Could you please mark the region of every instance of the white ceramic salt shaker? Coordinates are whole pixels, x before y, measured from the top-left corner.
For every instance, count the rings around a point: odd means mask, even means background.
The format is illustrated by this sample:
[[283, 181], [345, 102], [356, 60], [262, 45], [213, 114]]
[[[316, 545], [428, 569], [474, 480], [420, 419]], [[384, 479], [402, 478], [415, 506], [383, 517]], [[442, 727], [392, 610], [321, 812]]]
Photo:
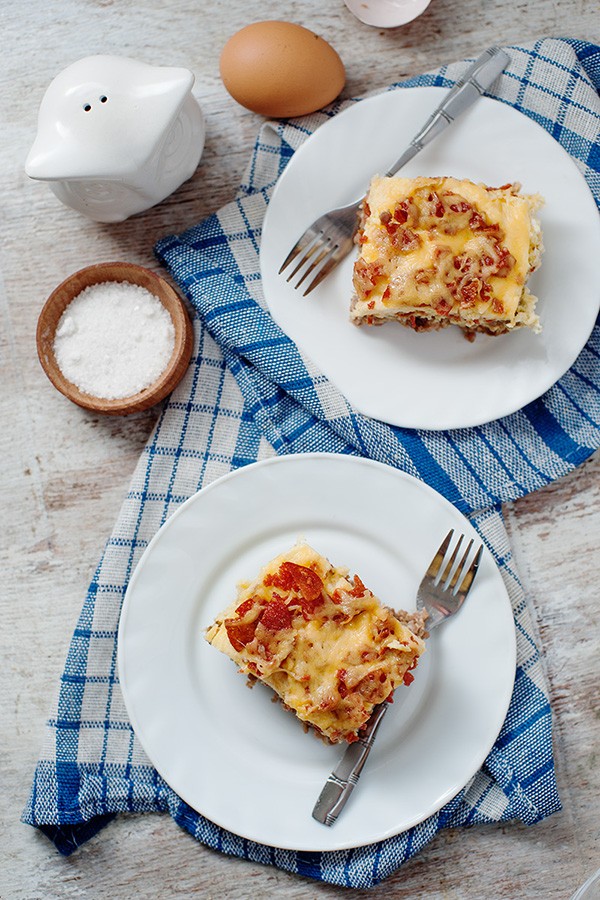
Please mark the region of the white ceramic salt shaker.
[[47, 182], [58, 198], [66, 205], [99, 222], [118, 222], [155, 205], [168, 196], [193, 174], [201, 158], [205, 137], [205, 126], [201, 108], [191, 92], [195, 76], [185, 68], [152, 66], [126, 57], [96, 55], [79, 60], [62, 71], [50, 84], [40, 105], [37, 135], [26, 161], [25, 170], [29, 177]]

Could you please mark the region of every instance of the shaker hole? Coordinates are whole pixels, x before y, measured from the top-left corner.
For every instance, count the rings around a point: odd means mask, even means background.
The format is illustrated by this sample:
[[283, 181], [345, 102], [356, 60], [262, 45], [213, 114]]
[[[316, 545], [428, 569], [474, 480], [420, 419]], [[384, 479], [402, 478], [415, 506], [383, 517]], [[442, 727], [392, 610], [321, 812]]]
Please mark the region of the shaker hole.
[[103, 95], [99, 98], [101, 103], [106, 103], [108, 99], [107, 96]]
[[92, 107], [89, 103], [85, 103], [83, 107], [84, 111], [88, 112], [91, 111]]

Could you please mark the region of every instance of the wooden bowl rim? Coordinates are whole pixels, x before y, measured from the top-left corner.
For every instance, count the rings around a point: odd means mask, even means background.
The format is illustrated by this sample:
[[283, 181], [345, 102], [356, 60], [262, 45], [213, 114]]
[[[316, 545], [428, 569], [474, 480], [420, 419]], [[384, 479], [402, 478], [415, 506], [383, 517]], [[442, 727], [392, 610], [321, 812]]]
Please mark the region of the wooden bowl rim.
[[[117, 261], [93, 264], [82, 268], [72, 273], [55, 288], [46, 300], [38, 318], [36, 333], [37, 356], [47, 376], [56, 389], [71, 401], [85, 409], [111, 415], [125, 415], [147, 409], [164, 399], [177, 385], [185, 373], [191, 357], [193, 346], [193, 328], [184, 303], [177, 293], [164, 278], [151, 270], [137, 264]], [[84, 392], [64, 376], [57, 363], [53, 348], [56, 327], [65, 309], [87, 286], [111, 281], [116, 282], [127, 282], [144, 287], [156, 296], [170, 315], [175, 329], [175, 340], [172, 354], [167, 365], [157, 380], [148, 387], [129, 397], [114, 399], [98, 398]], [[48, 324], [54, 318], [54, 326]]]

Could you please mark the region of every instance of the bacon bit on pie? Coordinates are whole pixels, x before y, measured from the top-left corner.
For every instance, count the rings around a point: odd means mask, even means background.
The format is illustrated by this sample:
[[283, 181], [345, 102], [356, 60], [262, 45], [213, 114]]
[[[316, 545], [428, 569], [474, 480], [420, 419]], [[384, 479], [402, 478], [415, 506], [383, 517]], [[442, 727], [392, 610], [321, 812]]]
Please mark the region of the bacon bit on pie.
[[497, 251], [498, 257], [495, 274], [499, 277], [507, 277], [510, 272], [513, 268], [516, 262], [515, 258], [506, 247], [497, 243], [494, 249]]
[[460, 200], [454, 203], [450, 203], [449, 206], [450, 210], [456, 213], [464, 213], [468, 212], [472, 208], [470, 204], [464, 200]]
[[384, 277], [384, 270], [382, 264], [377, 262], [366, 263], [363, 259], [358, 259], [355, 265], [354, 272], [354, 285], [358, 295], [363, 298], [367, 296], [371, 293], [376, 283]]
[[347, 671], [343, 668], [336, 671], [337, 683], [337, 689], [340, 696], [343, 700], [348, 694], [348, 688], [345, 683], [345, 679], [347, 675]]
[[264, 584], [267, 586], [272, 586], [280, 588], [288, 592], [293, 591], [294, 583], [291, 573], [281, 567], [280, 569], [273, 573], [267, 574], [264, 579]]
[[422, 244], [422, 240], [418, 234], [408, 228], [401, 228], [392, 238], [392, 245], [402, 252], [410, 252], [418, 248]]
[[334, 708], [336, 704], [336, 698], [331, 696], [325, 698], [319, 704], [318, 709], [323, 711]]
[[363, 597], [367, 591], [367, 589], [359, 576], [356, 573], [353, 577], [353, 587], [351, 591], [350, 590], [351, 595], [357, 598]]
[[482, 283], [480, 279], [476, 278], [469, 278], [462, 283], [459, 287], [458, 292], [460, 296], [460, 304], [462, 308], [469, 308], [475, 305], [476, 301], [479, 300]]
[[449, 246], [444, 244], [435, 246], [433, 254], [435, 260], [438, 261], [442, 259], [447, 258], [452, 252]]
[[433, 209], [433, 214], [438, 218], [442, 218], [445, 212], [444, 205], [440, 199], [437, 192], [431, 192], [427, 198]]
[[385, 693], [382, 693], [382, 686], [387, 683], [387, 675], [382, 669], [371, 671], [360, 680], [356, 686], [355, 690], [368, 702], [381, 702], [385, 697]]
[[292, 587], [299, 590], [304, 600], [312, 602], [322, 598], [323, 582], [316, 572], [309, 568], [292, 562], [286, 561], [280, 567], [279, 572], [283, 574], [286, 579], [291, 579]]
[[292, 615], [286, 604], [281, 599], [277, 598], [267, 604], [260, 618], [260, 623], [266, 628], [275, 632], [291, 627], [292, 623]]
[[252, 597], [243, 602], [236, 610], [236, 615], [238, 618], [242, 618], [254, 607], [256, 603], [256, 598]]
[[230, 642], [235, 649], [239, 651], [254, 639], [256, 629], [258, 622], [264, 603], [260, 598], [254, 597], [250, 597], [237, 607], [236, 612], [237, 617], [225, 620], [225, 626]]
[[390, 237], [394, 237], [400, 226], [407, 224], [412, 227], [416, 227], [418, 224], [419, 212], [412, 198], [408, 198], [399, 203], [392, 212], [385, 210], [380, 214], [380, 222], [385, 228]]
[[469, 224], [470, 228], [474, 231], [481, 230], [485, 229], [488, 224], [483, 217], [479, 212], [474, 211], [470, 219]]
[[504, 239], [504, 232], [498, 224], [489, 222], [478, 212], [475, 210], [469, 220], [469, 226], [473, 232], [482, 232], [495, 237], [500, 241]]
[[229, 640], [234, 649], [239, 652], [249, 643], [254, 639], [257, 625], [258, 619], [251, 622], [245, 622], [235, 619], [226, 619], [224, 624], [226, 629]]
[[405, 686], [409, 686], [414, 680], [414, 676], [412, 674], [412, 670], [414, 670], [417, 664], [417, 660], [413, 660], [411, 664], [406, 671], [403, 676], [403, 682]]
[[375, 306], [375, 302], [376, 301], [372, 300], [367, 303], [367, 307], [371, 310], [373, 310]]
[[289, 593], [293, 591], [300, 594], [298, 604], [302, 611], [304, 618], [308, 619], [314, 612], [316, 607], [323, 603], [323, 582], [316, 572], [307, 567], [287, 561], [282, 564], [277, 572], [266, 576], [264, 585], [277, 587]]
[[444, 297], [438, 303], [435, 308], [437, 314], [443, 316], [447, 316], [451, 312], [452, 306]]
[[407, 201], [403, 201], [395, 207], [393, 217], [395, 221], [399, 224], [403, 224], [407, 222], [409, 215], [408, 206]]
[[467, 254], [460, 254], [453, 258], [455, 259], [453, 261], [454, 268], [464, 273], [469, 272], [475, 262], [473, 258]]

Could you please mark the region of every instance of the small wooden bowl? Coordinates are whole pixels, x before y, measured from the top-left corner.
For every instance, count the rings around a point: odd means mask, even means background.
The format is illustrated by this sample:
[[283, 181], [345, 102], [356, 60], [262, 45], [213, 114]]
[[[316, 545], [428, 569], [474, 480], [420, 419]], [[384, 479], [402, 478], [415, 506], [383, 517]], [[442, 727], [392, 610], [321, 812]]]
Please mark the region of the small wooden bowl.
[[[183, 376], [190, 361], [193, 345], [193, 328], [182, 300], [166, 281], [150, 270], [140, 266], [124, 262], [97, 264], [81, 269], [70, 276], [55, 289], [44, 304], [38, 320], [36, 336], [38, 355], [42, 366], [51, 383], [67, 398], [83, 408], [108, 415], [126, 415], [148, 409], [166, 397], [177, 385]], [[128, 282], [145, 288], [157, 297], [170, 315], [175, 329], [175, 343], [171, 357], [164, 371], [152, 385], [129, 397], [116, 399], [102, 399], [83, 392], [74, 384], [65, 378], [57, 363], [54, 352], [55, 331], [64, 311], [73, 299], [88, 286], [104, 282]]]

